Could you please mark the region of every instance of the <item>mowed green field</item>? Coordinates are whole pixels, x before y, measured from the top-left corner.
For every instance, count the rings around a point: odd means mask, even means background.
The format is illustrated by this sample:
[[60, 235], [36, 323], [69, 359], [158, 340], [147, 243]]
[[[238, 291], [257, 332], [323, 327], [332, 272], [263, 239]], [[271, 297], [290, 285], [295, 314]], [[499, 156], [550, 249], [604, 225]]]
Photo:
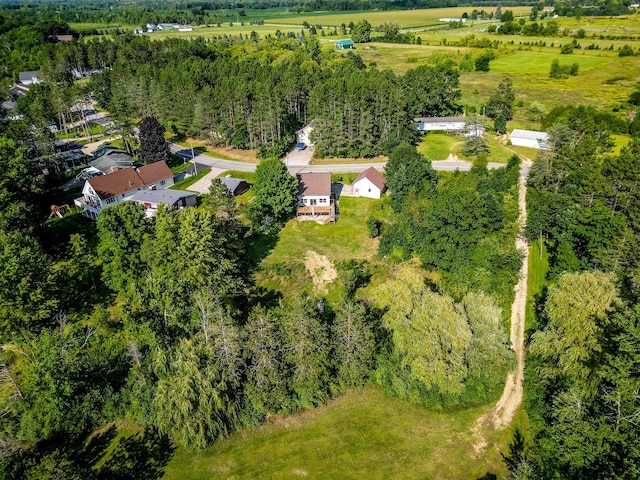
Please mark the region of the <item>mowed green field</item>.
[[196, 453], [178, 449], [164, 471], [166, 480], [191, 479], [290, 479], [304, 477], [315, 479], [428, 479], [475, 480], [489, 473], [498, 476], [486, 478], [506, 478], [507, 472], [499, 453], [508, 451], [507, 446], [513, 429], [485, 432], [488, 447], [478, 454], [473, 450], [479, 439], [473, 434], [475, 421], [488, 409], [483, 407], [447, 413], [430, 411], [420, 406], [387, 395], [376, 388], [368, 387], [361, 390], [353, 390], [321, 407], [285, 418], [273, 417], [258, 429], [246, 428], [200, 453]]

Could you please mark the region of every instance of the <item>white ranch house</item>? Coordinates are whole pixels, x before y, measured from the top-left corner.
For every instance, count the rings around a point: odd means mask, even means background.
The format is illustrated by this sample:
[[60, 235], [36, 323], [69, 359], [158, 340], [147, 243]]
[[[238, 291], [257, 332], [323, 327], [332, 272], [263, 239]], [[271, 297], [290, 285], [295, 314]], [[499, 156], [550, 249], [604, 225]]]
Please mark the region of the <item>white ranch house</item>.
[[466, 128], [466, 121], [465, 117], [418, 117], [413, 120], [419, 130], [424, 132], [429, 131], [465, 132]]
[[548, 134], [544, 132], [528, 130], [514, 129], [510, 135], [510, 140], [512, 145], [527, 147], [535, 149], [540, 149], [547, 150], [549, 138]]

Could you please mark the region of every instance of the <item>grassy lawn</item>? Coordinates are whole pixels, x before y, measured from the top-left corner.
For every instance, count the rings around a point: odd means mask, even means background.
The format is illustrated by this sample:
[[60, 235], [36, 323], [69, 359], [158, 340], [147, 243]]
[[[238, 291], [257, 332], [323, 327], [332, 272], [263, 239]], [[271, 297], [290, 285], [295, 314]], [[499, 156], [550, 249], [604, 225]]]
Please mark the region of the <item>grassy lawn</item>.
[[[331, 267], [335, 267], [337, 262], [348, 259], [371, 259], [377, 252], [378, 240], [369, 238], [366, 226], [366, 220], [371, 212], [378, 211], [381, 205], [380, 201], [362, 198], [344, 197], [340, 200], [340, 215], [338, 221], [332, 224], [322, 225], [312, 221], [300, 222], [294, 219], [288, 222], [276, 239], [269, 237], [257, 237], [249, 246], [249, 256], [256, 262], [260, 262], [260, 269], [256, 275], [256, 281], [261, 287], [287, 295], [296, 295], [304, 291], [312, 293], [314, 289], [311, 277], [304, 264], [309, 251], [325, 256]], [[341, 287], [339, 282], [331, 282], [323, 292], [327, 294], [330, 302], [339, 298]]]
[[168, 188], [170, 189], [183, 190], [188, 190], [188, 187], [195, 183], [209, 173], [210, 173], [211, 169], [209, 168], [205, 168], [199, 172], [195, 175], [190, 176], [181, 181], [176, 183]]
[[230, 171], [225, 171], [220, 174], [219, 177], [224, 177], [229, 175], [234, 178], [244, 179], [250, 184], [254, 183], [255, 176], [255, 172], [248, 172], [232, 170], [228, 170]]
[[322, 255], [326, 255], [330, 260], [337, 261], [350, 258], [363, 259], [372, 257], [377, 251], [377, 241], [369, 238], [365, 224], [369, 209], [374, 208], [376, 200], [362, 198], [344, 197], [340, 199], [340, 215], [337, 222], [325, 225], [321, 225], [313, 221], [300, 222], [294, 219], [288, 222], [286, 226], [280, 231], [280, 238], [278, 243], [264, 262], [269, 263], [283, 262], [302, 259], [308, 250], [313, 250]]
[[549, 256], [544, 242], [535, 241], [530, 245], [529, 252], [527, 289], [526, 324], [526, 329], [530, 328], [535, 323], [535, 314], [534, 307], [544, 289], [549, 283], [546, 277], [549, 267]]
[[488, 447], [480, 458], [473, 458], [473, 423], [488, 407], [477, 408], [445, 413], [430, 411], [420, 406], [388, 396], [376, 388], [368, 387], [362, 390], [353, 390], [324, 406], [286, 418], [275, 417], [260, 428], [242, 430], [201, 453], [178, 449], [165, 470], [165, 479], [285, 479], [301, 477], [320, 479], [354, 478], [371, 479], [478, 479], [489, 472], [504, 479], [507, 473], [499, 453], [507, 450], [507, 446], [512, 434], [511, 430], [487, 432]]
[[464, 144], [464, 140], [460, 137], [453, 136], [442, 133], [431, 133], [425, 136], [421, 143], [417, 147], [418, 151], [430, 160], [446, 160], [450, 153], [452, 153], [456, 148], [460, 147]]

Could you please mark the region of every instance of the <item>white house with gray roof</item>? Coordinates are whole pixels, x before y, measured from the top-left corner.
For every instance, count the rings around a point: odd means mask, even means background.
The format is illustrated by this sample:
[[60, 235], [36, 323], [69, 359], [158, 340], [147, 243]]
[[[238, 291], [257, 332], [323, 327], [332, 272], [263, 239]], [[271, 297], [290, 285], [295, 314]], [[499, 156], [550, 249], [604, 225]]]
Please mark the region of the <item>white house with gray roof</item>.
[[38, 77], [39, 71], [28, 71], [24, 72], [19, 72], [19, 80], [22, 85], [27, 86], [38, 83], [41, 83], [41, 81]]
[[166, 189], [160, 190], [142, 190], [135, 193], [128, 200], [133, 201], [138, 205], [145, 206], [145, 217], [153, 217], [157, 212], [158, 207], [162, 204], [171, 210], [175, 209], [180, 210], [187, 207], [195, 207], [197, 204], [197, 194], [189, 191]]

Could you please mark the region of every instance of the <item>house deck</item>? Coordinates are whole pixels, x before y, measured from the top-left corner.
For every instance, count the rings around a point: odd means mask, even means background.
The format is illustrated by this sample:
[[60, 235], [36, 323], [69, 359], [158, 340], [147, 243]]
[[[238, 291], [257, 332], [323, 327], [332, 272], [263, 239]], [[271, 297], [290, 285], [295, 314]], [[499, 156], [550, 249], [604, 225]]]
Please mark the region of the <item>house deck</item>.
[[323, 223], [336, 222], [336, 206], [335, 202], [332, 198], [329, 206], [311, 205], [298, 207], [296, 216], [299, 221], [308, 220], [314, 220]]

